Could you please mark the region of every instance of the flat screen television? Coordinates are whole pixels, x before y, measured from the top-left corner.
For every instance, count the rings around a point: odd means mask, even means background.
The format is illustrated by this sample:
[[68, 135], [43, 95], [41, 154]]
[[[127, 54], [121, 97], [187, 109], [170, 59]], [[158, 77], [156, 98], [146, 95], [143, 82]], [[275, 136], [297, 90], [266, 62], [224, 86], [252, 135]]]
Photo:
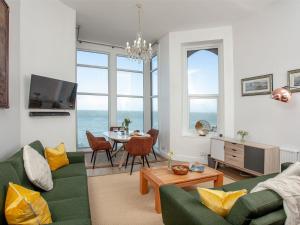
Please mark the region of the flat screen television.
[[75, 83], [65, 81], [37, 75], [32, 74], [31, 77], [30, 89], [29, 100], [29, 108], [32, 109], [74, 109], [76, 100], [77, 84]]

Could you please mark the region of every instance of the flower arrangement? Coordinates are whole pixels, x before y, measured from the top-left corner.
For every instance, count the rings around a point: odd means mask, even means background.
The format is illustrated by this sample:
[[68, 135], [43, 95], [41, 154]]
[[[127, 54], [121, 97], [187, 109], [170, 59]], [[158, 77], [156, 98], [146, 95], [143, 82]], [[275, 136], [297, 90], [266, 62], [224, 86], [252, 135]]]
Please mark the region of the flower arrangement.
[[122, 123], [122, 127], [124, 127], [127, 132], [129, 129], [129, 124], [133, 122], [128, 118], [124, 118], [124, 121]]
[[249, 135], [248, 134], [248, 132], [244, 130], [240, 130], [236, 133], [241, 136], [241, 140], [242, 142], [245, 141], [245, 136]]

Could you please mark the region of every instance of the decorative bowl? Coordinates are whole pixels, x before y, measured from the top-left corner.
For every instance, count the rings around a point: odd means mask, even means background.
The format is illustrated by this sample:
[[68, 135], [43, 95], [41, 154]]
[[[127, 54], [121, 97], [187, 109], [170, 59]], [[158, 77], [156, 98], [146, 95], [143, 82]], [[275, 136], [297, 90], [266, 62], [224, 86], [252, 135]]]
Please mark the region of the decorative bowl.
[[173, 165], [172, 168], [173, 173], [176, 175], [186, 175], [189, 171], [189, 167], [185, 165]]

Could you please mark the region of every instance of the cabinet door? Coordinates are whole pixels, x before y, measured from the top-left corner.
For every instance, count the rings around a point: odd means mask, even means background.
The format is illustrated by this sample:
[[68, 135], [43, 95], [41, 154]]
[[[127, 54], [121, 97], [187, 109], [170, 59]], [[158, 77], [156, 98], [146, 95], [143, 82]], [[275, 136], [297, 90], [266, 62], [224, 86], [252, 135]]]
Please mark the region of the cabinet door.
[[264, 149], [262, 149], [254, 147], [249, 146], [245, 146], [244, 149], [244, 164], [245, 168], [250, 170], [255, 171], [259, 173], [264, 174], [264, 159], [265, 161], [264, 153]]
[[211, 157], [218, 160], [223, 161], [224, 161], [224, 141], [216, 139], [211, 139]]

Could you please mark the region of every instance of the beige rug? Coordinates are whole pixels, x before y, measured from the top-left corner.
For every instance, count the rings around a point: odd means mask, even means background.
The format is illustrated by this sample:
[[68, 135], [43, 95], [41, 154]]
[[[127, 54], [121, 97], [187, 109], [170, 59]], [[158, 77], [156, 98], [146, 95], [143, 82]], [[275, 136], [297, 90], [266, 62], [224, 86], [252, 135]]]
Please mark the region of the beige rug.
[[[95, 164], [95, 168], [104, 168], [111, 167], [111, 165], [107, 158], [107, 157], [105, 152], [98, 152], [97, 155]], [[167, 160], [157, 154], [157, 160], [151, 152], [147, 157], [150, 164], [156, 162], [160, 162], [165, 161]], [[93, 167], [93, 163], [91, 162], [92, 152], [88, 152], [86, 153], [85, 154], [85, 164], [87, 169], [91, 169]], [[124, 151], [121, 151], [116, 154], [116, 157], [113, 157], [112, 159], [114, 166], [118, 166]], [[129, 167], [131, 166], [132, 158], [131, 156], [128, 161], [128, 165]], [[140, 164], [139, 160], [136, 158], [134, 165]], [[127, 154], [126, 152], [125, 159], [123, 164], [125, 167], [126, 158]]]
[[[139, 191], [139, 172], [136, 172], [131, 176], [127, 173], [104, 176], [89, 177], [88, 180], [91, 212], [93, 225], [163, 225], [161, 214], [157, 214], [154, 209], [154, 194], [152, 188], [149, 189], [149, 193], [145, 195], [141, 195]], [[198, 186], [205, 187], [211, 187], [214, 185], [211, 181]], [[226, 177], [224, 179], [224, 184], [232, 183], [234, 181]]]

